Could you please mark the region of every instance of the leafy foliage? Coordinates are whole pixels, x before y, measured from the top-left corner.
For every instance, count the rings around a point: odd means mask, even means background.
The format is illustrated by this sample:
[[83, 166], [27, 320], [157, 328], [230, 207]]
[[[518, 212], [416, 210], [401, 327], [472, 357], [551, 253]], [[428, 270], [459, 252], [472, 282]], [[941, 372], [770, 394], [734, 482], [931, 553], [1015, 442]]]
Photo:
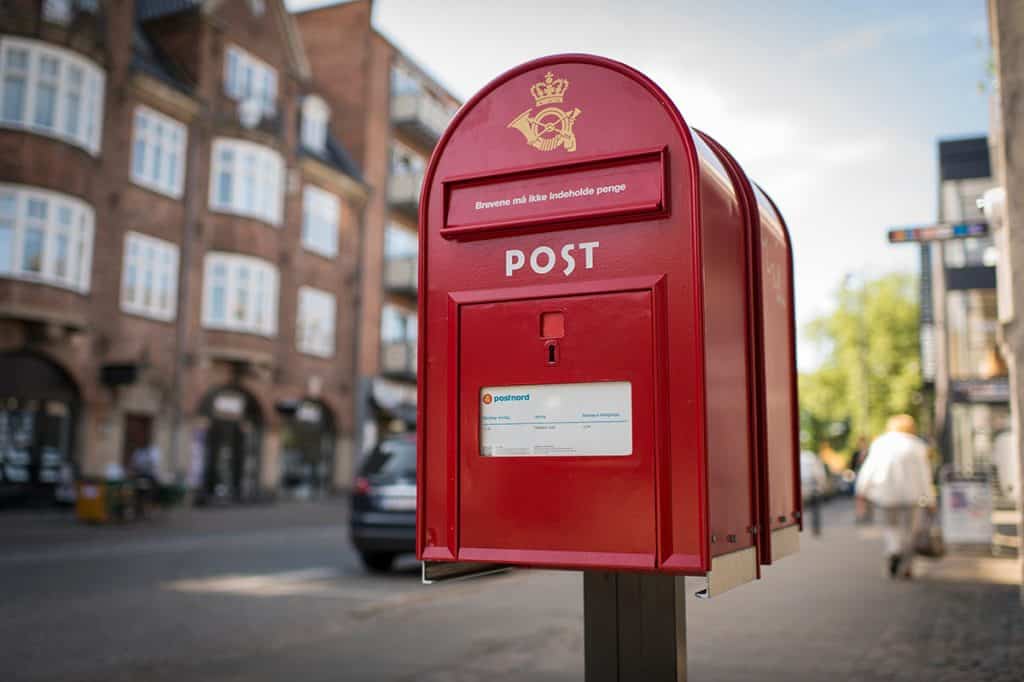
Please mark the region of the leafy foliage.
[[827, 442], [836, 449], [846, 449], [860, 434], [870, 438], [881, 433], [888, 416], [904, 412], [917, 416], [921, 402], [921, 379], [919, 363], [919, 307], [917, 301], [916, 278], [902, 274], [891, 274], [857, 284], [848, 277], [836, 294], [835, 308], [831, 313], [811, 321], [803, 330], [825, 360], [816, 370], [800, 374], [801, 438], [803, 447], [816, 450], [820, 443]]

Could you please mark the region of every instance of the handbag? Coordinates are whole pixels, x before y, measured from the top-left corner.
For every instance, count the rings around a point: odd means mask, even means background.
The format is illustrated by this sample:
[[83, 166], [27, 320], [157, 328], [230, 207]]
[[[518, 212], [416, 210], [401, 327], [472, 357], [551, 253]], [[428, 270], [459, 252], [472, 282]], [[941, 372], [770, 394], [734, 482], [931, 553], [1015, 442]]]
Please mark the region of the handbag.
[[940, 527], [936, 522], [936, 512], [928, 508], [920, 510], [914, 534], [913, 543], [914, 553], [919, 556], [931, 558], [941, 558], [945, 553], [945, 546]]

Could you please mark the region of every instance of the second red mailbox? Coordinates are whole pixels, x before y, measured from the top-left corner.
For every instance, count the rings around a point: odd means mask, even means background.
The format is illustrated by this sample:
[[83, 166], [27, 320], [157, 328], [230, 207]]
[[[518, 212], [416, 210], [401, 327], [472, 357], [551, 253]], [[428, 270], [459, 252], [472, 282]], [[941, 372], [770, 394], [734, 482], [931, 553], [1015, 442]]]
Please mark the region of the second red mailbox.
[[[786, 391], [791, 385], [792, 335], [764, 344], [759, 248], [762, 225], [785, 227], [765, 197], [758, 215], [755, 190], [723, 150], [690, 130], [669, 98], [647, 78], [626, 66], [596, 57], [569, 54], [528, 63], [496, 79], [462, 107], [435, 151], [425, 180], [420, 213], [419, 455], [417, 555], [426, 561], [469, 561], [541, 566], [729, 575], [729, 583], [755, 578], [759, 563], [758, 533], [796, 529], [794, 412], [775, 410], [776, 429], [791, 435], [776, 456], [790, 463], [777, 468], [785, 499], [772, 507], [766, 407], [765, 352], [786, 352]], [[792, 319], [787, 250], [785, 294], [780, 324]]]

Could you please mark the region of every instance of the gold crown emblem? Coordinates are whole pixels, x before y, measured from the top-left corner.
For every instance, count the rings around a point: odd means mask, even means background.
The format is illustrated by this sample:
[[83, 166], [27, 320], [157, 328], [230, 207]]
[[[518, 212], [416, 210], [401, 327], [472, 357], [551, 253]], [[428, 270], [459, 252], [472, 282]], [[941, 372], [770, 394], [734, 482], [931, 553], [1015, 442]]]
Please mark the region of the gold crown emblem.
[[565, 93], [569, 86], [569, 81], [563, 78], [557, 78], [549, 71], [545, 76], [544, 81], [537, 83], [530, 88], [530, 92], [535, 99], [536, 106], [539, 106], [550, 103], [562, 103]]

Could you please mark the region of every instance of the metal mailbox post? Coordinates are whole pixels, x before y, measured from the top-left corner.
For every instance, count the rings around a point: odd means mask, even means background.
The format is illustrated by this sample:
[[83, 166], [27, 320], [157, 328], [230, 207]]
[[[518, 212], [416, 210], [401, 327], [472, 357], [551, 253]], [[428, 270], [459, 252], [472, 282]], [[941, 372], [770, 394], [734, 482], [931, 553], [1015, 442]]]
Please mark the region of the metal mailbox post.
[[[772, 203], [718, 144], [689, 128], [670, 98], [648, 78], [623, 64], [587, 55], [561, 55], [529, 62], [498, 77], [464, 105], [437, 146], [425, 177], [420, 206], [420, 262], [417, 556], [435, 570], [462, 562], [585, 570], [587, 614], [629, 593], [652, 604], [681, 589], [683, 575], [705, 577], [708, 597], [758, 577], [760, 565], [796, 549], [800, 513], [796, 439], [791, 252], [783, 221]], [[601, 628], [587, 616], [588, 647], [616, 629]], [[681, 597], [670, 614], [659, 613], [657, 623], [680, 623]], [[661, 649], [678, 654], [681, 630], [670, 628], [674, 639]], [[657, 582], [619, 583], [656, 573]]]

